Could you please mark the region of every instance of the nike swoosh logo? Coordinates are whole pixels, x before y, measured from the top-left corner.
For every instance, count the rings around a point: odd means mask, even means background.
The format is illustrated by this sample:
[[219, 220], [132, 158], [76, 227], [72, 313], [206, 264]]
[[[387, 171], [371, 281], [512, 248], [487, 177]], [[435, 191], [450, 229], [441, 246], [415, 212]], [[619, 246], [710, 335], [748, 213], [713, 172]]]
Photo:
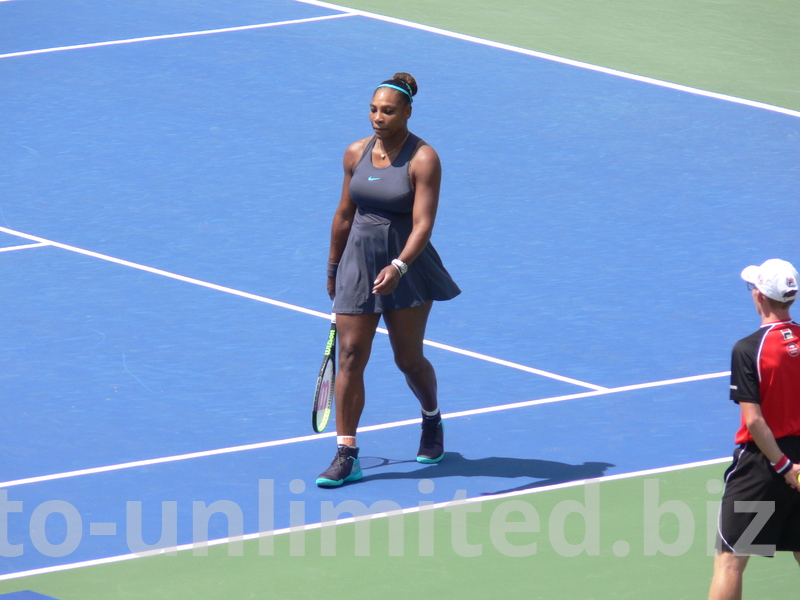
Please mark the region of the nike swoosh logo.
[[369, 178], [368, 176], [368, 181], [374, 181], [382, 179], [379, 177], [374, 177], [370, 176]]

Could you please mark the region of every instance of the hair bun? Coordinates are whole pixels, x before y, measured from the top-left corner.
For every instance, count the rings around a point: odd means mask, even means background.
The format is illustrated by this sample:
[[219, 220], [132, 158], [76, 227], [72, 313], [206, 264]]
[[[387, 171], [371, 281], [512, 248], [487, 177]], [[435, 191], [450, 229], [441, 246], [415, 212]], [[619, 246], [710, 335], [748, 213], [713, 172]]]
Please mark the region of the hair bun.
[[412, 96], [416, 95], [418, 90], [418, 86], [414, 77], [407, 73], [403, 72], [399, 72], [394, 75], [391, 79], [405, 82], [410, 87]]

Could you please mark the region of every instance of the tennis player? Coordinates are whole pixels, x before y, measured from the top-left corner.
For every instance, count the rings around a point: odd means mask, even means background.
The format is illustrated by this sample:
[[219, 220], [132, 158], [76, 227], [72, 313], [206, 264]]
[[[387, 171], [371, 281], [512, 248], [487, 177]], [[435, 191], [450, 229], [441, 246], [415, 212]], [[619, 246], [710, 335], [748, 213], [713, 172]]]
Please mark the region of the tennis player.
[[741, 426], [734, 438], [739, 447], [734, 451], [732, 465], [727, 469], [718, 528], [717, 552], [708, 600], [741, 599], [743, 573], [751, 555], [774, 556], [776, 551], [792, 551], [800, 564], [800, 393], [800, 325], [791, 320], [789, 312], [798, 291], [798, 273], [790, 263], [773, 258], [758, 266], [748, 266], [740, 275], [746, 282], [762, 324], [759, 330], [737, 342], [732, 353], [730, 398], [741, 408]]
[[365, 404], [364, 372], [370, 356], [373, 340], [381, 315], [387, 328], [396, 363], [422, 408], [422, 433], [416, 460], [423, 463], [436, 463], [444, 457], [443, 430], [437, 396], [437, 383], [434, 369], [423, 353], [423, 339], [433, 300], [448, 300], [461, 293], [430, 241], [438, 206], [442, 170], [438, 155], [432, 147], [408, 130], [408, 122], [412, 114], [412, 103], [418, 89], [415, 79], [407, 73], [399, 73], [377, 86], [370, 102], [370, 120], [375, 135], [351, 143], [344, 155], [344, 179], [341, 197], [333, 218], [327, 274], [327, 289], [334, 301], [338, 334], [338, 371], [335, 383], [337, 442], [337, 453], [329, 468], [318, 477], [317, 486], [334, 487], [362, 478], [355, 433]]

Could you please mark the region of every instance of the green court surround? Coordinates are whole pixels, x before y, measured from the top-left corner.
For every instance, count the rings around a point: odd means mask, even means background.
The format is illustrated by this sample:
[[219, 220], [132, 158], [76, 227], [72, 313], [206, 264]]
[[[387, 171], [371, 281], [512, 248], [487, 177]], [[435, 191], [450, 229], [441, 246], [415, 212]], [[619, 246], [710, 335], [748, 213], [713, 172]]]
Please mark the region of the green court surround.
[[637, 2], [625, 0], [497, 0], [493, 2], [466, 0], [389, 2], [385, 0], [350, 0], [340, 5], [376, 13], [636, 74], [800, 111], [800, 3], [790, 0], [650, 0]]

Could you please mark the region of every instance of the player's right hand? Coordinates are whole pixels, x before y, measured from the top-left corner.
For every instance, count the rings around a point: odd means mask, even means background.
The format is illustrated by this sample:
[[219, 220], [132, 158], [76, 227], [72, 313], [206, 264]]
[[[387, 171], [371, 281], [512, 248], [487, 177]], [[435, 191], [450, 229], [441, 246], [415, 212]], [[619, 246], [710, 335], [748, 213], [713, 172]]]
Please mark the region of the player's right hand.
[[327, 282], [327, 291], [331, 300], [334, 300], [335, 296], [335, 278], [331, 277], [328, 277]]

